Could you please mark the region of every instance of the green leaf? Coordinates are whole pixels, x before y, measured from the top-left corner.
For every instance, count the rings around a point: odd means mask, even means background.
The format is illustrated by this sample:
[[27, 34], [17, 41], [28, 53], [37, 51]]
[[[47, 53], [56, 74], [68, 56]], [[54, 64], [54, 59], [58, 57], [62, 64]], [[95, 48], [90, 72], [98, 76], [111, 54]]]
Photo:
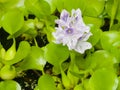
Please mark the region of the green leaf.
[[59, 12], [61, 12], [64, 6], [64, 5], [63, 1], [65, 0], [55, 0], [55, 5], [57, 8]]
[[120, 41], [116, 41], [118, 42], [113, 43], [111, 49], [110, 47], [110, 52], [115, 56], [119, 63], [120, 61]]
[[78, 84], [80, 85], [76, 85], [74, 89], [75, 90], [84, 90], [83, 86], [81, 85], [83, 84]]
[[110, 70], [104, 69], [100, 69], [96, 71], [95, 71], [90, 79], [89, 83], [91, 90], [116, 90], [116, 89], [118, 85], [118, 80], [116, 74]]
[[39, 70], [43, 70], [44, 67], [46, 63], [46, 61], [44, 57], [44, 52], [41, 48], [34, 46], [32, 46], [30, 52], [26, 58], [21, 62], [19, 68], [22, 70], [35, 69]]
[[14, 38], [12, 46], [7, 50], [5, 54], [3, 59], [6, 60], [11, 60], [15, 57], [16, 51], [16, 42]]
[[93, 45], [93, 46], [97, 44], [100, 39], [102, 31], [100, 30], [102, 29], [100, 29], [94, 25], [90, 25], [90, 29], [91, 27], [90, 31], [92, 34], [89, 39], [88, 41]]
[[54, 80], [51, 76], [46, 74], [46, 75], [41, 76], [38, 81], [38, 86], [39, 90], [57, 90], [55, 85]]
[[110, 30], [115, 31], [120, 31], [120, 23], [119, 23], [112, 25], [112, 27], [110, 29]]
[[33, 14], [40, 18], [41, 18], [47, 15], [50, 15], [51, 12], [49, 4], [45, 1], [43, 0], [25, 0], [25, 6], [28, 11]]
[[55, 29], [52, 27], [46, 27], [48, 28], [44, 28], [44, 32], [46, 33], [48, 41], [51, 42], [55, 39], [54, 38], [52, 34], [53, 31], [54, 33]]
[[[83, 10], [84, 12], [85, 6], [85, 0], [63, 0], [64, 4], [63, 10], [64, 8], [67, 9], [69, 11], [73, 10], [71, 9], [76, 9], [80, 8], [82, 12]], [[74, 3], [74, 4], [73, 5], [73, 3]], [[71, 7], [71, 5], [72, 5], [72, 6]]]
[[5, 65], [1, 68], [0, 73], [0, 77], [4, 80], [10, 80], [15, 78], [17, 74], [16, 70], [14, 66], [6, 65]]
[[35, 24], [35, 20], [31, 19], [26, 20], [28, 21], [24, 21], [24, 24], [22, 28], [17, 32], [13, 35], [9, 35], [7, 39], [10, 39], [14, 37], [15, 38], [21, 35], [26, 34], [30, 36], [31, 37], [35, 37], [37, 34], [37, 32]]
[[[59, 66], [53, 66], [52, 72], [53, 70], [54, 75], [57, 75], [61, 73], [61, 70]], [[69, 62], [63, 62], [61, 65], [61, 66], [63, 70], [63, 71], [67, 70], [69, 66]]]
[[100, 28], [102, 25], [103, 27], [104, 21], [104, 20], [100, 18], [91, 17], [87, 16], [83, 16], [83, 19], [86, 24], [92, 24], [97, 27]]
[[106, 68], [111, 69], [111, 72], [113, 70], [114, 71], [113, 67], [114, 65], [117, 61], [116, 59], [112, 54], [105, 50], [99, 50], [97, 51], [92, 54], [87, 56], [86, 60], [86, 64], [87, 63], [90, 65], [86, 68], [96, 70], [102, 68]]
[[73, 85], [71, 85], [71, 81], [70, 80], [62, 69], [61, 70], [61, 74], [62, 78], [61, 76], [62, 82], [62, 83], [67, 90], [71, 90], [69, 89], [73, 88]]
[[5, 12], [10, 10], [11, 9], [16, 8], [16, 6], [19, 0], [11, 0], [13, 1], [9, 0], [0, 0], [0, 12], [4, 12], [5, 14]]
[[118, 85], [117, 90], [120, 90], [120, 75], [118, 78], [119, 82]]
[[45, 45], [44, 52], [45, 50], [45, 54], [44, 54], [47, 61], [53, 65], [57, 66], [61, 65], [61, 63], [65, 61], [69, 56], [69, 51], [67, 47], [60, 44], [49, 43], [46, 47]]
[[[82, 12], [84, 11], [86, 4], [85, 6], [86, 1], [84, 0], [55, 0], [55, 3], [58, 10], [60, 12], [64, 9], [68, 10], [69, 11], [73, 10], [71, 9], [76, 9], [80, 8]], [[74, 3], [74, 4], [73, 5], [73, 3]], [[71, 6], [72, 6], [72, 7], [71, 8]]]
[[2, 25], [6, 32], [7, 32], [12, 35], [18, 31], [20, 30], [23, 25], [24, 21], [24, 16], [22, 12], [18, 9], [16, 9], [8, 11], [6, 14], [5, 13], [2, 19]]
[[51, 12], [52, 14], [55, 10], [56, 9], [55, 0], [46, 0], [44, 1], [48, 2], [51, 8]]
[[21, 41], [15, 56], [12, 60], [8, 61], [4, 61], [6, 60], [2, 61], [6, 64], [11, 64], [11, 65], [21, 61], [23, 59], [27, 56], [30, 50], [30, 46], [28, 42], [24, 41], [22, 41], [22, 43]]
[[7, 80], [5, 81], [1, 81], [0, 84], [0, 90], [21, 90], [21, 88], [19, 84], [15, 81], [11, 80]]
[[111, 18], [110, 27], [111, 28], [114, 23], [114, 20], [117, 15], [118, 17], [117, 12], [119, 5], [119, 0], [108, 0], [105, 6], [105, 9], [108, 14], [110, 17]]
[[94, 17], [96, 17], [100, 16], [100, 15], [103, 11], [104, 10], [105, 0], [84, 0], [85, 5], [85, 9], [83, 13], [83, 15]]
[[102, 47], [102, 48], [106, 50], [110, 50], [111, 47], [113, 43], [118, 42], [116, 41], [120, 41], [120, 32], [116, 31], [105, 31], [107, 32], [103, 32], [101, 36], [101, 41], [100, 39]]
[[120, 22], [120, 0], [119, 0], [118, 7], [116, 15], [116, 19]]
[[3, 60], [6, 52], [1, 43], [0, 44], [0, 62], [2, 58]]

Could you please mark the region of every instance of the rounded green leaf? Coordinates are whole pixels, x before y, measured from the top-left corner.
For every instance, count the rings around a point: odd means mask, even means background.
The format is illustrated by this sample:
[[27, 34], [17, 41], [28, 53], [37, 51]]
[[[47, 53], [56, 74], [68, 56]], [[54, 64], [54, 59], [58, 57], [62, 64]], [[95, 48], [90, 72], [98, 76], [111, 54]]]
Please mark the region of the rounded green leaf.
[[8, 61], [5, 61], [4, 59], [3, 63], [12, 65], [13, 64], [14, 64], [21, 61], [23, 59], [27, 56], [30, 50], [30, 45], [27, 41], [23, 41], [21, 42], [20, 43], [20, 44], [16, 53], [16, 54], [12, 60]]
[[97, 51], [92, 54], [87, 56], [86, 61], [87, 64], [88, 62], [87, 66], [89, 63], [88, 69], [91, 69], [96, 70], [102, 68], [107, 68], [113, 70], [114, 63], [118, 62], [117, 61], [116, 59], [112, 54], [105, 50], [99, 50]]
[[28, 55], [20, 64], [19, 68], [23, 70], [33, 69], [42, 70], [43, 70], [44, 67], [46, 63], [46, 61], [44, 57], [44, 52], [41, 48], [33, 46], [34, 47], [31, 47], [30, 53]]
[[118, 41], [120, 41], [120, 32], [116, 31], [105, 31], [107, 32], [103, 32], [101, 36], [101, 42], [102, 48], [106, 50], [110, 50], [110, 49], [112, 46], [112, 44]]
[[91, 90], [116, 90], [116, 89], [118, 85], [118, 80], [116, 74], [110, 70], [104, 69], [100, 69], [96, 71], [95, 71], [90, 79], [89, 83]]
[[114, 0], [108, 0], [105, 5], [105, 9], [108, 15], [111, 16], [112, 8], [112, 6], [114, 2]]
[[15, 81], [11, 80], [6, 80], [8, 81], [1, 81], [0, 84], [0, 90], [21, 90], [21, 86]]
[[84, 90], [83, 86], [81, 85], [83, 84], [78, 84], [80, 85], [76, 85], [74, 89], [75, 90]]
[[38, 86], [39, 90], [57, 90], [55, 84], [54, 79], [49, 75], [44, 75], [40, 77], [38, 81]]
[[109, 0], [106, 2], [105, 9], [105, 10], [110, 17], [110, 29], [114, 23], [114, 20], [117, 15], [116, 15], [120, 1], [119, 3], [119, 0]]
[[85, 8], [85, 2], [87, 1], [83, 0], [63, 0], [64, 4], [63, 10], [64, 8], [67, 9], [69, 11], [71, 11], [72, 9], [76, 9], [80, 8], [83, 12]]
[[120, 22], [120, 11], [119, 13], [120, 7], [120, 0], [109, 0], [106, 2], [105, 9], [107, 13], [112, 19], [117, 18]]
[[84, 9], [83, 15], [95, 17], [97, 17], [103, 12], [105, 3], [105, 0], [84, 0], [85, 2], [84, 1], [86, 8], [85, 6], [85, 11]]
[[58, 66], [69, 57], [69, 51], [67, 47], [60, 44], [49, 43], [47, 46], [46, 45], [44, 49], [45, 53], [44, 54], [47, 61], [53, 65]]
[[62, 10], [64, 6], [63, 0], [55, 0], [55, 4], [59, 12], [62, 11]]
[[12, 35], [18, 31], [19, 31], [22, 26], [23, 26], [24, 20], [24, 16], [22, 12], [18, 9], [13, 9], [15, 10], [11, 10], [7, 12], [7, 13], [3, 15], [2, 20], [2, 25], [6, 32], [7, 32]]
[[99, 28], [104, 24], [104, 20], [100, 18], [91, 17], [87, 16], [83, 16], [83, 19], [86, 24], [93, 24], [95, 26]]
[[62, 83], [67, 90], [69, 90], [74, 87], [73, 86], [71, 83], [70, 79], [61, 68], [61, 74], [62, 78], [61, 76], [62, 82]]
[[44, 1], [48, 2], [51, 8], [51, 13], [53, 13], [54, 12], [56, 8], [55, 4], [55, 0], [46, 0]]
[[102, 32], [101, 29], [100, 29], [94, 25], [91, 25], [90, 28], [91, 28], [90, 31], [92, 34], [88, 40], [93, 46], [97, 44], [97, 43], [100, 39], [101, 33]]
[[118, 19], [120, 23], [120, 0], [119, 1], [119, 3], [116, 15], [117, 21]]
[[13, 78], [15, 78], [17, 74], [14, 66], [6, 65], [2, 67], [0, 71], [0, 77], [5, 80], [15, 79]]
[[119, 63], [120, 61], [120, 41], [116, 41], [118, 42], [113, 43], [112, 47], [111, 47], [110, 51], [117, 59]]
[[25, 6], [28, 11], [33, 14], [40, 18], [46, 16], [46, 15], [50, 15], [51, 11], [50, 6], [46, 1], [42, 0], [25, 0]]
[[15, 57], [16, 51], [16, 42], [17, 41], [13, 40], [13, 44], [12, 45], [6, 52], [4, 56], [4, 60], [11, 60]]
[[118, 78], [119, 82], [118, 85], [117, 90], [120, 90], [120, 75]]

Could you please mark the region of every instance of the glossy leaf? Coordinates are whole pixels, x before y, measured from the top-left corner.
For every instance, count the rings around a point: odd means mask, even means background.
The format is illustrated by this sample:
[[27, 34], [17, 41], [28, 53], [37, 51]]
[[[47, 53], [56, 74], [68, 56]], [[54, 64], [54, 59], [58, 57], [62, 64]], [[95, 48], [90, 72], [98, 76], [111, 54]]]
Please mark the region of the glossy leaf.
[[120, 31], [120, 23], [119, 23], [112, 25], [113, 26], [109, 29], [112, 31]]
[[116, 58], [118, 62], [120, 62], [119, 58], [120, 60], [120, 41], [117, 42], [113, 43], [111, 48], [110, 51]]
[[54, 79], [49, 75], [44, 75], [40, 77], [38, 81], [38, 86], [39, 90], [57, 90], [55, 84]]
[[8, 61], [4, 61], [6, 60], [2, 61], [6, 64], [11, 64], [11, 65], [21, 61], [23, 59], [27, 56], [30, 50], [30, 46], [28, 42], [24, 41], [23, 40], [20, 44], [15, 56], [12, 60]]
[[115, 90], [120, 90], [120, 77], [118, 77], [119, 82], [118, 85], [117, 89]]
[[102, 30], [97, 27], [93, 25], [90, 25], [91, 30], [90, 28], [90, 30], [92, 34], [88, 40], [92, 45], [93, 46], [97, 44], [100, 39], [102, 31], [100, 31]]
[[52, 27], [46, 27], [48, 28], [44, 28], [45, 33], [47, 34], [47, 38], [49, 42], [51, 42], [55, 39], [54, 38], [52, 34], [52, 32], [54, 32], [56, 30]]
[[119, 15], [119, 11], [117, 14], [117, 10], [119, 10], [118, 7], [119, 9], [119, 5], [120, 1], [118, 0], [108, 0], [105, 6], [105, 9], [108, 14], [111, 18], [110, 28], [113, 24], [114, 23], [114, 19], [117, 17], [118, 19]]
[[61, 79], [62, 77], [62, 82], [65, 88], [69, 90], [71, 88], [73, 88], [73, 84], [72, 86], [71, 83], [70, 78], [68, 78], [64, 71], [61, 69], [61, 77], [62, 75]]
[[116, 16], [116, 19], [119, 20], [120, 23], [120, 11], [119, 13], [120, 9], [120, 0], [119, 0], [118, 5]]
[[6, 52], [6, 51], [0, 43], [0, 62], [2, 58], [3, 60]]
[[[90, 1], [84, 0], [56, 0], [56, 4], [59, 11], [60, 11], [61, 13], [62, 9], [67, 9], [69, 11], [73, 10], [71, 9], [76, 9], [80, 8], [83, 14], [84, 15], [89, 16], [96, 17], [100, 15], [104, 9], [104, 4], [105, 4], [104, 0], [99, 1], [97, 0], [98, 1], [94, 0], [88, 0]], [[90, 5], [88, 4], [91, 3]], [[71, 6], [72, 4], [72, 8]]]
[[33, 46], [34, 47], [31, 47], [30, 53], [28, 55], [20, 64], [19, 68], [22, 70], [35, 69], [39, 70], [43, 70], [44, 67], [46, 63], [46, 61], [44, 57], [44, 52], [41, 48]]
[[46, 47], [45, 45], [44, 52], [45, 50], [45, 54], [44, 54], [47, 61], [53, 65], [57, 66], [61, 65], [61, 63], [65, 61], [69, 56], [69, 51], [67, 47], [60, 44], [49, 43]]
[[1, 81], [0, 84], [0, 90], [21, 90], [21, 86], [15, 81], [11, 80], [6, 80], [8, 81]]
[[88, 69], [91, 69], [96, 70], [102, 68], [107, 68], [112, 70], [110, 71], [114, 70], [113, 67], [114, 63], [117, 63], [117, 61], [115, 57], [110, 53], [107, 51], [103, 50], [99, 50], [93, 53], [94, 54], [88, 55], [89, 56], [85, 59], [88, 60], [85, 62], [89, 64]]
[[83, 84], [78, 84], [80, 85], [76, 85], [74, 89], [75, 90], [84, 90], [83, 86], [81, 85]]
[[[52, 70], [55, 75], [57, 75], [61, 73], [61, 70], [59, 66], [53, 66], [53, 69]], [[69, 62], [63, 62], [61, 65], [61, 66], [64, 72], [65, 71], [67, 70], [69, 66]]]
[[16, 9], [8, 11], [3, 17], [2, 20], [2, 25], [6, 32], [7, 32], [12, 35], [18, 31], [19, 31], [22, 26], [23, 26], [24, 21], [24, 17], [22, 12], [18, 9]]
[[116, 90], [116, 89], [118, 85], [118, 80], [116, 74], [110, 70], [104, 69], [100, 69], [96, 71], [95, 71], [90, 79], [89, 83], [90, 85], [91, 90]]
[[16, 70], [14, 66], [6, 65], [2, 67], [0, 71], [0, 77], [4, 80], [10, 80], [15, 78], [17, 74]]
[[36, 16], [40, 18], [47, 15], [50, 15], [51, 12], [49, 4], [45, 1], [43, 0], [25, 0], [25, 6], [28, 11]]
[[[71, 9], [76, 9], [80, 8], [82, 12], [83, 10], [84, 12], [85, 6], [85, 0], [63, 0], [64, 4], [64, 7], [63, 8], [67, 9], [69, 11], [73, 10]], [[71, 6], [72, 4], [72, 8]], [[73, 5], [73, 3], [74, 3], [74, 4]]]
[[59, 12], [62, 11], [62, 10], [64, 6], [64, 2], [63, 1], [65, 0], [55, 0], [55, 4]]
[[6, 60], [11, 60], [15, 57], [16, 51], [16, 42], [14, 38], [12, 46], [7, 50], [5, 54], [3, 59]]
[[0, 11], [3, 12], [9, 11], [11, 9], [16, 8], [16, 4], [17, 4], [19, 0], [11, 0], [13, 1], [9, 0], [0, 0]]
[[101, 42], [102, 48], [106, 50], [110, 50], [111, 47], [113, 43], [118, 42], [116, 41], [120, 41], [120, 32], [116, 31], [105, 31], [107, 32], [103, 32], [101, 36]]
[[19, 31], [12, 35], [10, 35], [9, 34], [8, 39], [10, 39], [14, 37], [15, 38], [21, 35], [25, 35], [26, 34], [30, 36], [31, 37], [35, 37], [37, 35], [37, 31], [35, 27], [35, 20], [31, 19], [26, 20], [28, 21], [24, 21], [24, 25], [23, 26]]
[[51, 8], [51, 12], [52, 14], [55, 10], [56, 9], [55, 0], [46, 0], [44, 1], [48, 2]]
[[[86, 6], [84, 11], [83, 14], [87, 16], [97, 17], [100, 16], [100, 15], [103, 11], [104, 10], [105, 0], [91, 0], [87, 1], [89, 0], [84, 0], [85, 2], [85, 6]], [[92, 2], [92, 3], [91, 4], [91, 2]]]
[[104, 20], [100, 18], [91, 17], [87, 16], [83, 16], [83, 19], [86, 24], [92, 24], [97, 27], [99, 28], [100, 27], [104, 24]]

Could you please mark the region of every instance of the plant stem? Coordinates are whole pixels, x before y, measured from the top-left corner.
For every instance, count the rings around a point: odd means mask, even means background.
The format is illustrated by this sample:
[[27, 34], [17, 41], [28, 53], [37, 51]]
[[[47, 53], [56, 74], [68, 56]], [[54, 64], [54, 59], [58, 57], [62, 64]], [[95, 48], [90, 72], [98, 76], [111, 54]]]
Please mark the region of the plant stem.
[[114, 21], [118, 7], [119, 0], [114, 0], [114, 1], [111, 12], [111, 17], [110, 26], [110, 30], [111, 28], [114, 23]]
[[35, 38], [34, 39], [35, 44], [38, 48], [38, 44]]

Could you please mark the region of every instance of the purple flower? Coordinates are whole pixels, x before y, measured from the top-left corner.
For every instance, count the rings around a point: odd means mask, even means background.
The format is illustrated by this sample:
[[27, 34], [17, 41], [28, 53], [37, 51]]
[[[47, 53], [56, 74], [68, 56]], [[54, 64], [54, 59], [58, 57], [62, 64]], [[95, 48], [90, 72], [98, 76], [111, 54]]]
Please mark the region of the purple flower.
[[55, 20], [56, 24], [58, 24], [58, 27], [54, 28], [57, 30], [54, 32], [53, 31], [53, 35], [55, 39], [55, 43], [59, 44], [62, 43], [63, 45], [67, 45], [69, 49], [70, 50], [74, 50], [78, 52], [83, 54], [85, 51], [86, 50], [91, 48], [93, 46], [88, 42], [87, 41], [91, 35], [92, 35], [90, 31], [90, 27], [89, 27], [86, 25], [84, 23], [82, 19], [82, 17], [80, 9], [75, 10], [73, 9], [70, 16], [70, 13], [65, 10], [62, 11], [60, 17], [60, 19]]

